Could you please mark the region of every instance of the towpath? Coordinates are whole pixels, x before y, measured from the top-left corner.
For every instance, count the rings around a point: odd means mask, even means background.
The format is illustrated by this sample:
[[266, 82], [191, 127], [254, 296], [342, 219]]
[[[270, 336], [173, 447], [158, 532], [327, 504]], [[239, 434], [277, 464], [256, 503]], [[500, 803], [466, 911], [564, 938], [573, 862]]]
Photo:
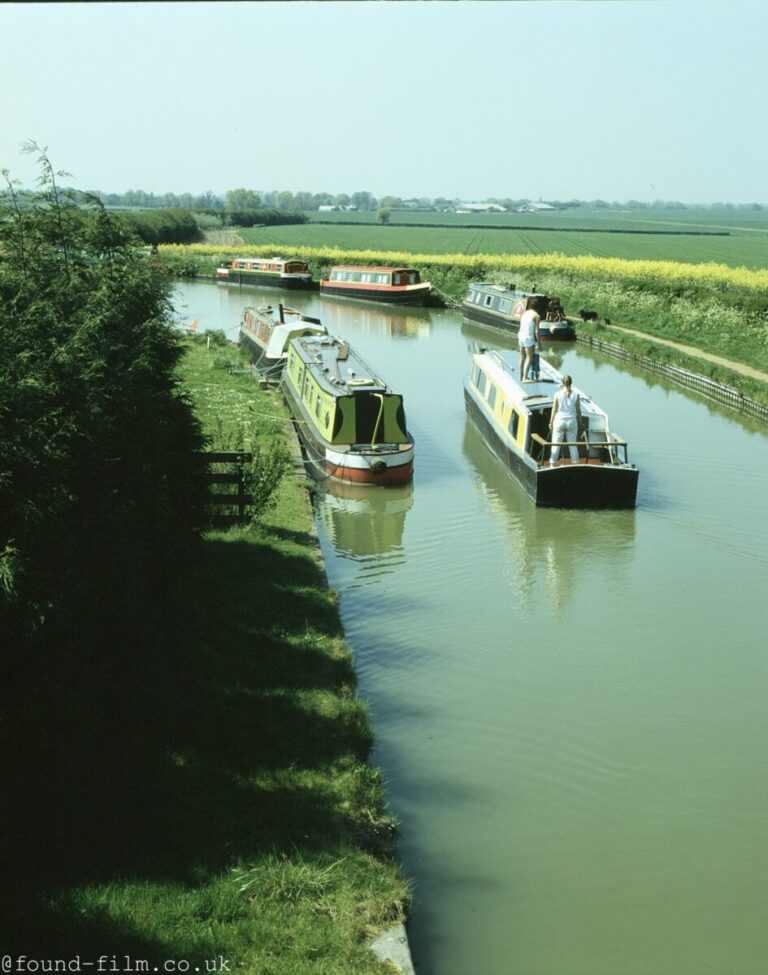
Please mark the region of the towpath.
[[691, 346], [658, 337], [658, 336], [621, 326], [612, 324], [604, 330], [608, 333], [613, 330], [622, 332], [663, 345], [673, 348], [690, 356], [711, 362], [753, 379], [768, 383], [768, 374], [742, 363], [727, 359]]

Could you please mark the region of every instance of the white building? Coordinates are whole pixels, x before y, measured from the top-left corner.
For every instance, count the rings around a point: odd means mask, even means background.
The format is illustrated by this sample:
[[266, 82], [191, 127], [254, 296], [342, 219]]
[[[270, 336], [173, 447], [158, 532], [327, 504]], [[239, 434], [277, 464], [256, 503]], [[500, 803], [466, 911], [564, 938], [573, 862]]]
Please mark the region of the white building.
[[456, 207], [455, 213], [475, 213], [498, 212], [505, 212], [504, 207], [493, 203], [462, 203]]

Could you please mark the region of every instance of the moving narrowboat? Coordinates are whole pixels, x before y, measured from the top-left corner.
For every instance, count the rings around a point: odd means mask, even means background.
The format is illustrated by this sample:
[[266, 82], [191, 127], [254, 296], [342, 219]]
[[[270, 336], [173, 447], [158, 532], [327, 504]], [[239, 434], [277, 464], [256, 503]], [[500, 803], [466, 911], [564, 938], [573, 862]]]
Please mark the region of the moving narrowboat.
[[248, 350], [253, 361], [261, 372], [278, 376], [282, 371], [286, 360], [288, 343], [291, 338], [317, 334], [326, 334], [327, 330], [318, 319], [307, 316], [301, 312], [284, 306], [280, 302], [276, 308], [268, 305], [259, 308], [247, 307], [243, 309], [239, 330], [239, 343]]
[[306, 262], [278, 257], [266, 258], [246, 258], [233, 259], [229, 264], [218, 267], [216, 274], [216, 282], [244, 285], [255, 285], [295, 289], [311, 289], [315, 287], [310, 270]]
[[421, 282], [419, 271], [408, 267], [389, 267], [344, 265], [332, 267], [328, 279], [320, 280], [320, 294], [408, 305], [423, 305], [431, 293], [431, 283]]
[[413, 471], [414, 443], [407, 430], [402, 396], [392, 390], [350, 347], [348, 343], [332, 336], [308, 336], [290, 340], [282, 384], [283, 394], [296, 422], [297, 431], [304, 447], [309, 469], [314, 476], [371, 485], [405, 484], [411, 480]]
[[572, 323], [564, 313], [558, 297], [518, 290], [513, 284], [508, 287], [486, 282], [471, 282], [467, 294], [461, 306], [462, 312], [468, 318], [474, 321], [517, 333], [521, 316], [528, 309], [533, 309], [540, 315], [540, 335], [542, 340], [575, 340], [576, 333]]
[[539, 380], [522, 383], [518, 378], [518, 352], [482, 350], [473, 355], [470, 374], [464, 381], [465, 405], [469, 416], [488, 446], [537, 506], [565, 508], [627, 509], [635, 507], [639, 471], [627, 458], [627, 443], [610, 431], [607, 414], [581, 391], [572, 387], [579, 396], [584, 431], [577, 444], [580, 460], [572, 465], [565, 446], [556, 466], [550, 466], [549, 422], [555, 393], [561, 388], [562, 375], [542, 358], [540, 365]]

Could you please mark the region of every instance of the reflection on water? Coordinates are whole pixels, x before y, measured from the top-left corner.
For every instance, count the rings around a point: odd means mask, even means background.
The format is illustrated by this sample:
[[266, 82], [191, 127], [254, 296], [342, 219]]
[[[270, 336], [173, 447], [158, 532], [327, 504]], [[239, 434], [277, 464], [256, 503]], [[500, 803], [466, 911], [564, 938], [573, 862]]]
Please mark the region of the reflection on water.
[[615, 564], [618, 572], [634, 539], [635, 511], [564, 511], [537, 507], [521, 487], [514, 482], [488, 447], [472, 423], [467, 419], [462, 447], [473, 474], [474, 485], [485, 499], [497, 525], [503, 529], [505, 542], [504, 573], [517, 600], [524, 605], [544, 586], [548, 593], [550, 606], [558, 619], [562, 619], [565, 608], [574, 595], [585, 563], [594, 558]]
[[404, 559], [402, 545], [406, 515], [413, 503], [413, 484], [387, 487], [348, 484], [329, 480], [317, 492], [315, 504], [318, 517], [337, 556], [361, 563], [365, 567], [364, 579], [367, 583], [390, 571]]
[[431, 328], [431, 314], [429, 310], [421, 307], [394, 307], [379, 303], [366, 304], [358, 301], [339, 301], [323, 296], [321, 303], [324, 324], [332, 334], [344, 335], [352, 325], [356, 331], [391, 336], [421, 338], [428, 336]]

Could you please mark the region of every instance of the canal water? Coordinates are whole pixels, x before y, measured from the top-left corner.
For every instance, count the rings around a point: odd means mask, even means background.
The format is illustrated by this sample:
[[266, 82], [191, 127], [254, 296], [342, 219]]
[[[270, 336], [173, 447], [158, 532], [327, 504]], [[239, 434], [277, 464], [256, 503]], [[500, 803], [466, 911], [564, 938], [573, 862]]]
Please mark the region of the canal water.
[[[409, 937], [418, 975], [758, 975], [768, 970], [768, 652], [768, 430], [652, 377], [573, 345], [546, 355], [606, 409], [640, 471], [637, 510], [626, 512], [538, 511], [501, 468], [465, 417], [462, 386], [471, 351], [480, 344], [510, 347], [509, 339], [467, 324], [456, 311], [405, 310], [284, 293], [285, 302], [315, 315], [350, 342], [403, 396], [417, 451], [413, 487], [324, 494], [316, 515], [331, 585], [340, 591], [344, 627], [377, 734], [374, 760], [385, 772], [391, 809], [401, 820], [400, 856], [415, 888]], [[200, 317], [202, 327], [236, 330], [242, 306], [280, 300], [280, 293], [194, 283], [179, 287], [178, 306], [184, 320]]]

